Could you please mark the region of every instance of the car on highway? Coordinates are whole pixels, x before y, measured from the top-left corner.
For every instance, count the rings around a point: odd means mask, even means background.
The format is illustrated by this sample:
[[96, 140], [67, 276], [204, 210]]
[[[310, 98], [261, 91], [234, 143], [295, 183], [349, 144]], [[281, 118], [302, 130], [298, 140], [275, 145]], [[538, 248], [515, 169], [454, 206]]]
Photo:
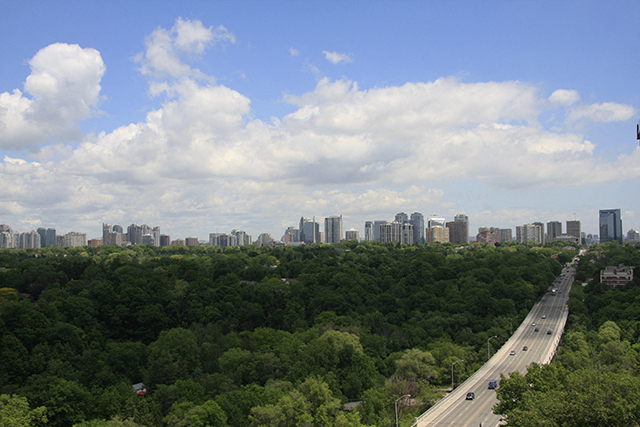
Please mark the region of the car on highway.
[[512, 350], [510, 353], [511, 356], [514, 356], [516, 354], [515, 350]]
[[536, 327], [534, 330], [534, 332], [539, 332], [539, 328]]
[[551, 335], [552, 333], [551, 329], [550, 331], [549, 329], [547, 332], [548, 335]]
[[542, 314], [541, 318], [544, 319], [546, 319], [546, 314]]
[[533, 322], [532, 325], [533, 326], [535, 327], [536, 326], [536, 322]]
[[528, 351], [528, 346], [523, 346], [523, 351]]
[[495, 389], [497, 386], [497, 381], [493, 380], [491, 381], [489, 381], [488, 388], [489, 389]]
[[466, 400], [473, 400], [475, 398], [475, 394], [472, 392], [468, 392], [466, 396]]

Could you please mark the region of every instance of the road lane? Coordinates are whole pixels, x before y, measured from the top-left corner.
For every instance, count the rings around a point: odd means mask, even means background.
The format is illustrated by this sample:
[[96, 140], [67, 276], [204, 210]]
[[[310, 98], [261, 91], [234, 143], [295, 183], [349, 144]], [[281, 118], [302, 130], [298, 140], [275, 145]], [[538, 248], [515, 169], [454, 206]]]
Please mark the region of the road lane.
[[[499, 381], [501, 373], [508, 374], [515, 371], [526, 373], [526, 367], [534, 362], [544, 364], [550, 362], [553, 358], [563, 331], [568, 313], [566, 303], [575, 271], [568, 267], [562, 270], [562, 276], [554, 285], [559, 291], [555, 296], [548, 292], [536, 303], [527, 316], [510, 338], [493, 356], [487, 363], [463, 383], [419, 417], [413, 425], [417, 427], [438, 426], [463, 426], [478, 427], [481, 422], [484, 427], [498, 426], [501, 416], [492, 413], [492, 408], [497, 402], [495, 390], [488, 389], [488, 383], [492, 380]], [[475, 400], [465, 400], [467, 392], [475, 392]], [[529, 348], [526, 352], [522, 350], [525, 345]], [[510, 355], [511, 350], [515, 351], [515, 355]], [[534, 332], [537, 325], [539, 332]], [[535, 322], [536, 326], [531, 325]], [[546, 333], [550, 330], [551, 334]]]

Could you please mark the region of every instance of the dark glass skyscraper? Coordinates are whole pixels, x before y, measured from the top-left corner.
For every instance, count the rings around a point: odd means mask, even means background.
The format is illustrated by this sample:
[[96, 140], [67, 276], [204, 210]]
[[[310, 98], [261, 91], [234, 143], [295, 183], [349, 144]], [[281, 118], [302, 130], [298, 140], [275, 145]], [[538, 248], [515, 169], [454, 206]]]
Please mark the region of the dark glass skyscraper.
[[599, 217], [600, 242], [607, 242], [617, 240], [621, 243], [623, 238], [621, 217], [620, 213], [620, 209], [609, 209], [607, 210], [599, 210]]

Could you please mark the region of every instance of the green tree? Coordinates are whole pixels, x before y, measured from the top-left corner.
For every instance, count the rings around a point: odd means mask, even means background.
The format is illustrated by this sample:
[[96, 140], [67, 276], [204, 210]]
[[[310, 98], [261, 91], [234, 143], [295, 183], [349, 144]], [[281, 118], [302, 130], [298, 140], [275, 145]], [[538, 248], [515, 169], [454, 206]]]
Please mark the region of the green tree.
[[27, 398], [15, 395], [2, 394], [0, 397], [0, 425], [4, 427], [22, 427], [45, 426], [47, 423], [47, 411], [46, 407], [41, 406], [34, 409], [30, 408]]

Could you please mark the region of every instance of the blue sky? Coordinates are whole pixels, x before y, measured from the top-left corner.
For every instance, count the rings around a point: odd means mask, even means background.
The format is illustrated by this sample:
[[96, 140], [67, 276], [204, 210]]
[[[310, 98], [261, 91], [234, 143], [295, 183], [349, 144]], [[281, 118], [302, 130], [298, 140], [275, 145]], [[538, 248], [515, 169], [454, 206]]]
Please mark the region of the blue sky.
[[279, 240], [287, 226], [295, 226], [301, 216], [321, 218], [342, 213], [345, 229], [363, 230], [364, 220], [392, 219], [397, 212], [420, 212], [452, 219], [457, 212], [469, 215], [472, 235], [479, 226], [510, 227], [532, 222], [582, 220], [583, 231], [597, 233], [598, 209], [621, 208], [624, 231], [640, 228], [640, 151], [635, 135], [639, 104], [639, 3], [635, 1], [592, 2], [586, 1], [262, 1], [104, 2], [90, 1], [44, 2], [3, 0], [0, 6], [0, 122], [0, 221], [22, 232], [42, 226], [100, 236], [102, 223], [149, 223], [175, 238], [242, 229], [255, 236], [266, 231]]

